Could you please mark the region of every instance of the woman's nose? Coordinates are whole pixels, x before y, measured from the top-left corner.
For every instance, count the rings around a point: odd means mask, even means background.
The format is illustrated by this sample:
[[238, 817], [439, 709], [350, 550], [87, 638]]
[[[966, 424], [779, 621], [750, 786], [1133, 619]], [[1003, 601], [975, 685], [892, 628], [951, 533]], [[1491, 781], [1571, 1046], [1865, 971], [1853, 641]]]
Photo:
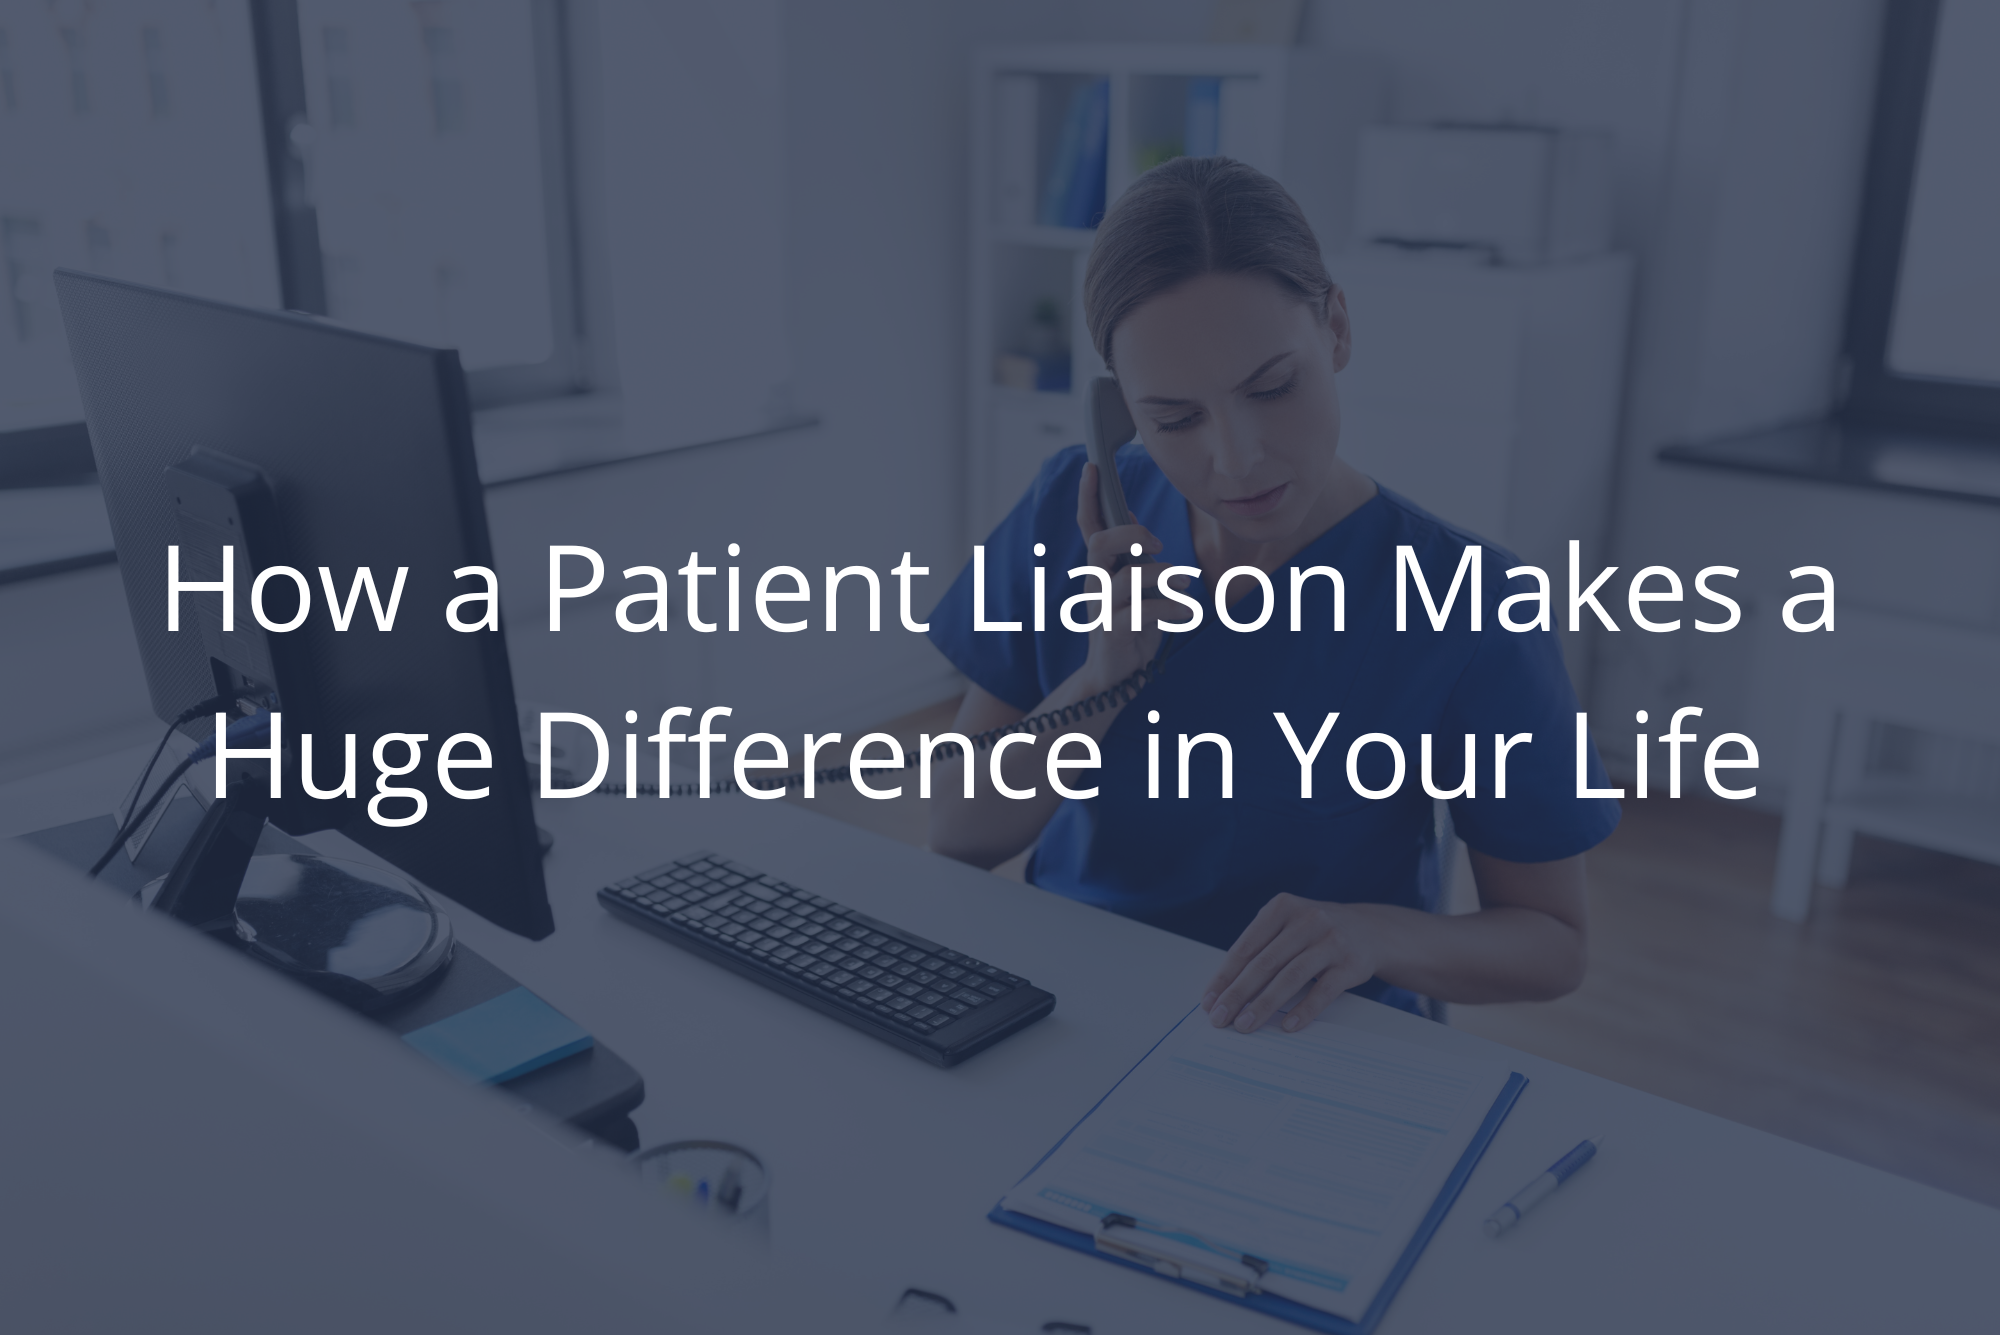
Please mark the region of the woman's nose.
[[1212, 460], [1214, 471], [1219, 475], [1232, 480], [1242, 480], [1252, 476], [1261, 460], [1262, 450], [1254, 429], [1247, 424], [1234, 423], [1225, 415], [1219, 415]]

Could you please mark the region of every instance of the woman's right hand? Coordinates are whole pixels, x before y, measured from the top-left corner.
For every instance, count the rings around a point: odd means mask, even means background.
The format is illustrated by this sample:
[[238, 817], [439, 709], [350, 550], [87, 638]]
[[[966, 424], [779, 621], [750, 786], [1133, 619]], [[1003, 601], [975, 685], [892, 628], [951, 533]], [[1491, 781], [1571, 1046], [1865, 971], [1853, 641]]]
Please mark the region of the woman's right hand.
[[[1109, 573], [1112, 587], [1112, 630], [1093, 629], [1084, 670], [1094, 691], [1108, 689], [1152, 661], [1163, 635], [1156, 622], [1161, 614], [1173, 618], [1176, 605], [1158, 595], [1157, 582], [1164, 565], [1145, 559], [1160, 553], [1164, 544], [1145, 527], [1136, 523], [1109, 528], [1102, 523], [1097, 466], [1086, 462], [1079, 482], [1077, 523], [1087, 545], [1089, 563]], [[1142, 589], [1147, 593], [1142, 602], [1142, 631], [1131, 631], [1132, 573], [1134, 564], [1140, 566]]]

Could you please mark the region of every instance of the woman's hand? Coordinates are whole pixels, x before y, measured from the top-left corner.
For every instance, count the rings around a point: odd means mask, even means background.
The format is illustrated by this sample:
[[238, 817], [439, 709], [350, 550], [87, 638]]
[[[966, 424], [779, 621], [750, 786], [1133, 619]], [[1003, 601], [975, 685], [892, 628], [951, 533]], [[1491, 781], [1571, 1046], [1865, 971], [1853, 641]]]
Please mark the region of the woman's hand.
[[[1158, 573], [1165, 566], [1144, 560], [1162, 550], [1162, 542], [1141, 524], [1130, 524], [1108, 529], [1102, 522], [1096, 465], [1086, 463], [1079, 482], [1077, 523], [1087, 545], [1089, 563], [1107, 572], [1112, 584], [1112, 630], [1093, 629], [1084, 668], [1095, 690], [1104, 690], [1151, 662], [1158, 649], [1162, 633], [1156, 624], [1158, 616], [1175, 606], [1157, 594]], [[1142, 631], [1131, 631], [1132, 568], [1139, 564], [1142, 589], [1154, 589], [1153, 596], [1142, 599]], [[1132, 554], [1136, 545], [1141, 555]]]
[[1310, 991], [1293, 1006], [1282, 1025], [1287, 1032], [1303, 1028], [1343, 992], [1373, 977], [1378, 969], [1380, 932], [1370, 921], [1369, 906], [1318, 901], [1282, 893], [1269, 901], [1236, 941], [1204, 991], [1203, 1005], [1215, 1027], [1233, 1026], [1242, 1033], [1254, 1032], [1281, 1006], [1317, 978]]

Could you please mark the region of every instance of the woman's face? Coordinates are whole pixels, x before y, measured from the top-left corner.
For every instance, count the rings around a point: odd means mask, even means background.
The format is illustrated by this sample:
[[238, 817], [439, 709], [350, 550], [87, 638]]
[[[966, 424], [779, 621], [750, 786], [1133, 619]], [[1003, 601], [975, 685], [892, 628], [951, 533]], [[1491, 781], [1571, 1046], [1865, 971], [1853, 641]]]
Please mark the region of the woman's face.
[[1343, 293], [1333, 289], [1324, 315], [1271, 278], [1260, 274], [1206, 274], [1138, 306], [1113, 332], [1112, 350], [1119, 382], [1146, 449], [1178, 491], [1235, 537], [1248, 542], [1282, 542], [1311, 520], [1335, 485], [1341, 417], [1334, 377], [1349, 361], [1350, 339]]

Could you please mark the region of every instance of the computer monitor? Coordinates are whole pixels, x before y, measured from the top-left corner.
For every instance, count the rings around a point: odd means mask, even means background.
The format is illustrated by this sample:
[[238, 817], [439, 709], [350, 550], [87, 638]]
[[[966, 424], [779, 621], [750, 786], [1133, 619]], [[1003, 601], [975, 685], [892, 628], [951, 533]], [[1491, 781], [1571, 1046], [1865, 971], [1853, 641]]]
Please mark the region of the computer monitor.
[[[94, 276], [59, 271], [56, 282], [127, 597], [155, 712], [168, 723], [216, 694], [224, 673], [192, 614], [198, 604], [220, 609], [216, 594], [183, 594], [179, 632], [168, 631], [168, 546], [186, 543], [183, 504], [170, 473], [195, 455], [261, 481], [271, 523], [235, 561], [236, 627], [251, 624], [248, 596], [256, 566], [289, 565], [310, 581], [313, 606], [298, 630], [266, 635], [285, 739], [314, 734], [322, 788], [336, 779], [345, 733], [358, 736], [357, 797], [322, 801], [306, 797], [294, 782], [268, 816], [289, 834], [336, 829], [417, 880], [504, 928], [535, 939], [553, 931], [506, 647], [501, 632], [453, 630], [445, 617], [451, 598], [485, 586], [453, 571], [493, 565], [463, 372], [456, 353], [362, 333], [306, 316], [248, 309]], [[372, 741], [391, 732], [429, 735], [424, 764], [390, 783], [424, 790], [428, 810], [417, 823], [395, 828], [370, 819]], [[319, 586], [324, 565], [344, 598], [359, 566], [371, 567], [385, 601], [400, 566], [409, 572], [392, 631], [381, 632], [363, 595], [346, 631], [335, 630]], [[460, 773], [460, 787], [490, 786], [483, 800], [454, 799], [438, 787], [435, 749], [457, 733], [475, 733], [491, 746], [492, 770]], [[211, 738], [215, 723], [207, 716], [185, 725], [191, 737]], [[273, 620], [292, 585], [271, 581]], [[192, 579], [194, 552], [183, 551], [182, 581]]]

